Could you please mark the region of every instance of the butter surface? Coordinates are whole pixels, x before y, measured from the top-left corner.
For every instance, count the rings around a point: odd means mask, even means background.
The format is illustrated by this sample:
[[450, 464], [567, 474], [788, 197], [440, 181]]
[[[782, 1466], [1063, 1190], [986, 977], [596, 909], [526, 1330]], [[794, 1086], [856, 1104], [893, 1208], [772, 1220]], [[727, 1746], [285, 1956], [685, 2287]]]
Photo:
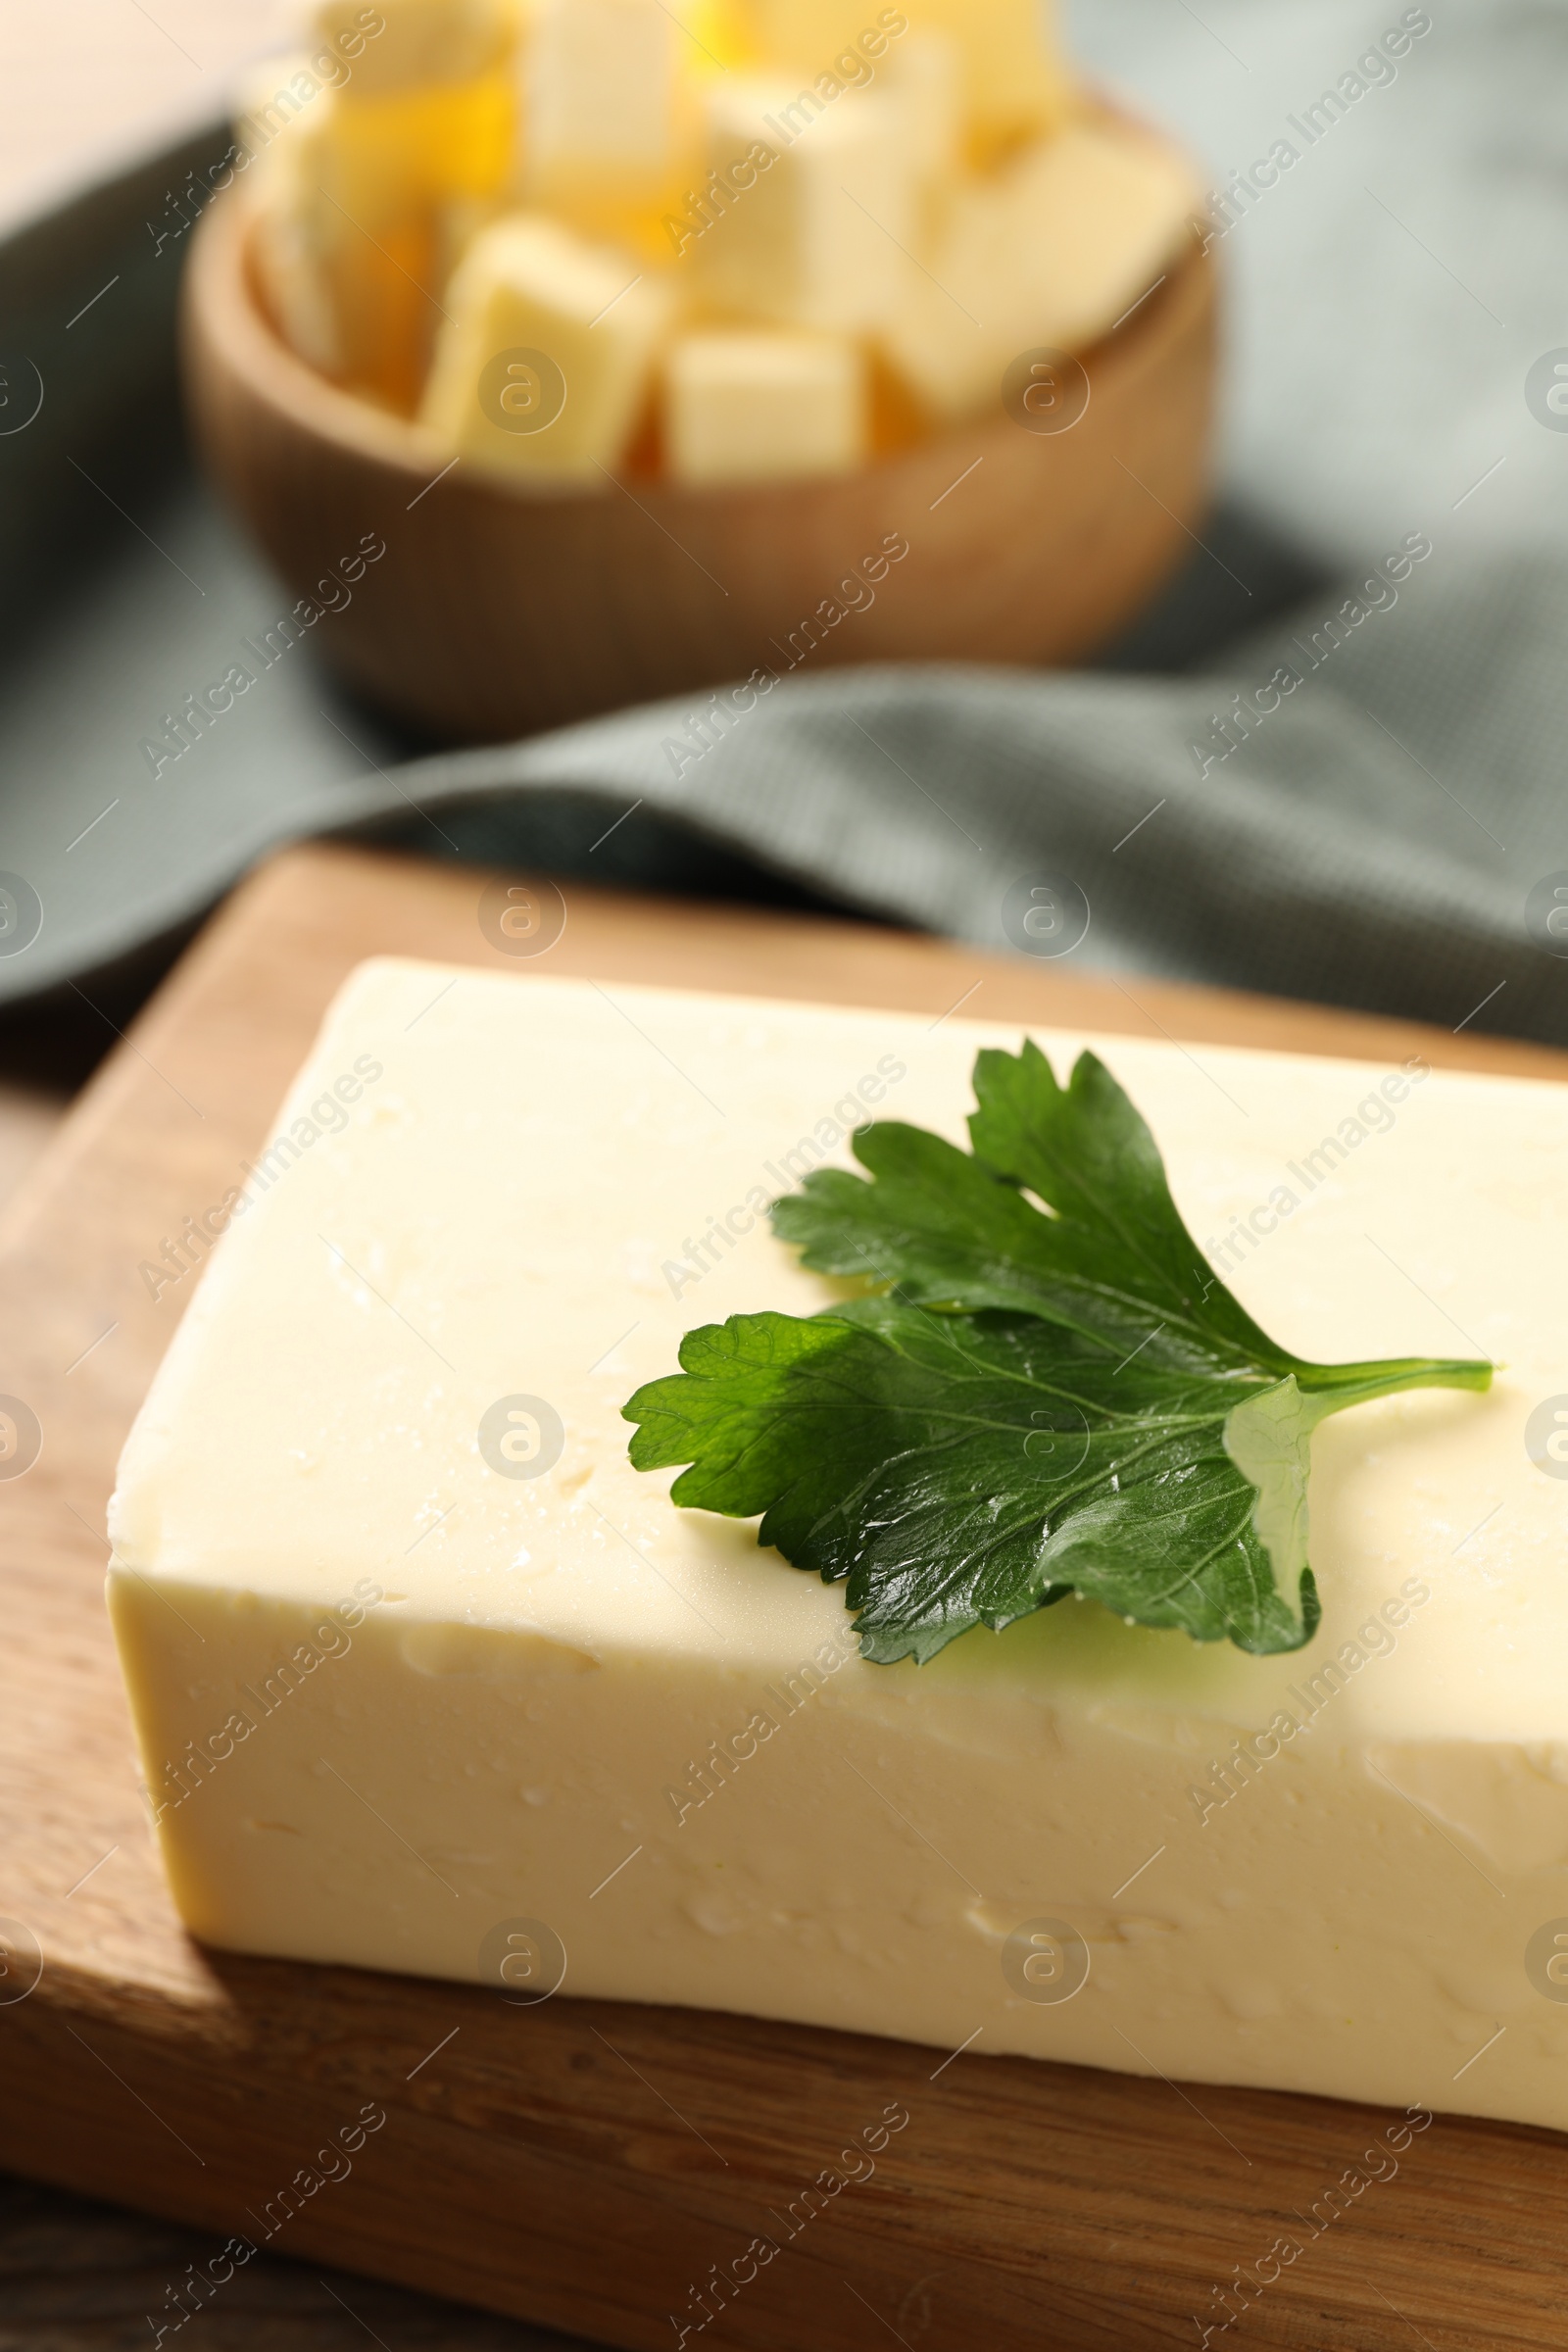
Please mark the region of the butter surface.
[[770, 333], [722, 331], [677, 337], [666, 361], [664, 387], [665, 449], [672, 478], [694, 484], [778, 480], [848, 472], [865, 460], [869, 438], [869, 393], [864, 356], [846, 340]]
[[513, 102], [503, 78], [494, 74], [474, 81], [413, 88], [322, 90], [261, 153], [248, 191], [253, 209], [252, 252], [270, 314], [290, 345], [314, 367], [406, 412], [416, 402], [442, 310], [437, 295], [441, 222], [458, 206], [486, 210], [503, 177], [511, 145]]
[[695, 252], [695, 277], [703, 300], [715, 311], [810, 329], [854, 332], [875, 326], [894, 316], [912, 267], [907, 250], [914, 220], [914, 162], [905, 111], [897, 101], [877, 91], [846, 94], [824, 113], [784, 83], [739, 76], [714, 88], [709, 111], [709, 163], [722, 176], [738, 160], [771, 148], [774, 159], [710, 227]]
[[[1315, 1438], [1312, 1546], [1326, 1621], [1307, 1652], [1265, 1661], [1127, 1626], [1071, 1601], [998, 1636], [971, 1634], [925, 1669], [862, 1664], [841, 1594], [756, 1548], [753, 1529], [671, 1508], [667, 1481], [631, 1471], [620, 1406], [640, 1383], [672, 1369], [683, 1331], [740, 1310], [812, 1311], [830, 1296], [765, 1230], [764, 1202], [814, 1164], [848, 1162], [847, 1129], [874, 1114], [962, 1135], [974, 1052], [1017, 1031], [377, 962], [351, 978], [273, 1133], [280, 1137], [204, 1276], [124, 1452], [109, 1593], [162, 1844], [180, 1910], [195, 1933], [225, 1947], [478, 1981], [500, 1932], [542, 1921], [566, 1949], [568, 1992], [720, 2008], [1004, 2052], [1568, 2125], [1568, 2039], [1532, 1941], [1568, 1912], [1568, 1580], [1561, 1488], [1526, 1452], [1529, 1416], [1568, 1386], [1568, 1093], [1541, 1086], [1108, 1039], [1098, 1047], [1152, 1125], [1188, 1221], [1272, 1336], [1324, 1359], [1470, 1349], [1506, 1365], [1492, 1396], [1414, 1394], [1334, 1419]], [[1037, 1033], [1060, 1072], [1083, 1041]]]
[[934, 236], [929, 270], [905, 279], [900, 307], [882, 337], [889, 360], [933, 416], [958, 416], [976, 408], [1018, 355], [1036, 347], [1080, 353], [1098, 341], [1171, 269], [1189, 231], [1198, 194], [1189, 168], [1177, 152], [1111, 117], [1085, 120], [1018, 155], [1004, 172], [957, 187]]
[[535, 23], [528, 82], [529, 102], [523, 168], [525, 188], [534, 202], [599, 228], [624, 208], [674, 202], [676, 177], [697, 136], [696, 109], [682, 77], [682, 28], [659, 0], [544, 0]]
[[519, 10], [506, 0], [379, 0], [375, 8], [363, 8], [358, 0], [316, 0], [308, 14], [318, 42], [335, 44], [354, 63], [356, 83], [364, 92], [403, 91], [440, 83], [458, 83], [478, 78], [502, 63], [515, 37]]
[[476, 466], [500, 477], [597, 481], [621, 459], [647, 396], [655, 351], [667, 319], [666, 290], [623, 254], [596, 244], [543, 215], [515, 214], [480, 231], [455, 272], [421, 413], [425, 422]]
[[897, 41], [906, 32], [943, 34], [953, 44], [953, 68], [964, 110], [983, 154], [1001, 142], [1057, 127], [1066, 111], [1069, 87], [1055, 36], [1054, 16], [1033, 0], [913, 0], [897, 10], [872, 11], [859, 0], [754, 0], [763, 44], [804, 77], [815, 78], [863, 37], [866, 26], [881, 25]]

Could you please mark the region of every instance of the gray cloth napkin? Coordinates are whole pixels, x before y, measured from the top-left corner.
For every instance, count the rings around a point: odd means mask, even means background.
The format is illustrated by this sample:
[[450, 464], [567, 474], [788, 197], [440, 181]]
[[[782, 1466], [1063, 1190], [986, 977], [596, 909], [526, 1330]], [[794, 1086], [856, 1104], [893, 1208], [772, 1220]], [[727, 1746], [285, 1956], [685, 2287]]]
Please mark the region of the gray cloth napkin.
[[[1119, 972], [1175, 975], [1568, 1044], [1568, 808], [1560, 779], [1568, 725], [1568, 564], [1544, 555], [1444, 567], [1437, 550], [1413, 564], [1394, 544], [1395, 573], [1369, 566], [1227, 652], [1223, 665], [1170, 680], [1102, 673], [1054, 678], [978, 668], [874, 669], [788, 683], [717, 727], [709, 703], [660, 705], [509, 749], [448, 755], [400, 769], [400, 787], [421, 810], [504, 795], [506, 826], [463, 845], [497, 850], [521, 839], [577, 872], [638, 870], [650, 820], [671, 818], [861, 908], [987, 945], [1073, 956]], [[1018, 908], [1038, 880], [1080, 908], [1068, 929], [1031, 937]], [[692, 718], [705, 716], [712, 747], [698, 758]], [[1564, 887], [1559, 938], [1552, 877]]]

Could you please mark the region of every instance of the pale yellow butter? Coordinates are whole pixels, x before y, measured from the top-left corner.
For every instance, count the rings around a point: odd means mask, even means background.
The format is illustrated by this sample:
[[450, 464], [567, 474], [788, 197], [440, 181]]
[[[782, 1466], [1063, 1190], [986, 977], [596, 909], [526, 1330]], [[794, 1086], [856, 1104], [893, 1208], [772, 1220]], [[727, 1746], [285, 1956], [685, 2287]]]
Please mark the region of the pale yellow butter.
[[407, 90], [473, 81], [503, 65], [515, 41], [520, 11], [514, 0], [313, 0], [311, 25], [318, 41], [332, 44], [352, 61], [354, 85], [365, 94]]
[[620, 210], [648, 209], [670, 200], [678, 172], [694, 163], [699, 120], [682, 54], [688, 43], [675, 17], [660, 0], [541, 0], [528, 52], [522, 176], [529, 201], [593, 224]]
[[320, 89], [286, 119], [291, 87], [274, 66], [274, 99], [254, 104], [245, 119], [258, 149], [243, 186], [251, 209], [251, 254], [270, 312], [288, 343], [313, 366], [408, 413], [417, 401], [440, 318], [446, 221], [461, 213], [487, 217], [506, 169], [513, 138], [511, 90], [501, 74], [410, 87], [354, 74], [339, 87]]
[[[1419, 1393], [1334, 1419], [1315, 1438], [1312, 1548], [1327, 1614], [1307, 1653], [1263, 1660], [1134, 1628], [1072, 1601], [1001, 1635], [970, 1634], [927, 1668], [863, 1664], [839, 1592], [758, 1550], [751, 1528], [670, 1507], [667, 1478], [630, 1469], [620, 1406], [640, 1383], [671, 1371], [683, 1331], [740, 1310], [812, 1311], [830, 1295], [765, 1230], [765, 1201], [817, 1163], [847, 1163], [846, 1132], [864, 1116], [908, 1118], [961, 1140], [974, 1052], [1016, 1029], [375, 962], [346, 985], [179, 1330], [126, 1447], [114, 1505], [110, 1599], [170, 1879], [191, 1930], [223, 1947], [500, 1984], [566, 1952], [568, 1993], [738, 2010], [928, 2042], [1568, 2125], [1568, 2054], [1548, 1935], [1568, 1912], [1568, 1490], [1529, 1458], [1526, 1423], [1568, 1384], [1568, 1091], [1116, 1038], [1099, 1047], [1153, 1126], [1189, 1222], [1282, 1344], [1323, 1359], [1480, 1351], [1506, 1365], [1490, 1396]], [[1082, 1041], [1040, 1038], [1061, 1072]]]
[[708, 160], [721, 192], [709, 200], [711, 218], [689, 259], [700, 298], [715, 312], [805, 328], [856, 332], [876, 326], [896, 316], [912, 264], [909, 248], [914, 231], [914, 167], [901, 103], [889, 94], [845, 92], [829, 103], [797, 94], [789, 83], [737, 76], [715, 86], [710, 97]]
[[598, 487], [623, 454], [651, 387], [653, 362], [668, 318], [668, 297], [658, 279], [623, 252], [598, 246], [541, 215], [508, 215], [475, 237], [456, 270], [445, 296], [447, 312], [421, 412], [423, 419], [459, 456], [502, 477], [580, 481]]
[[671, 477], [697, 486], [844, 474], [863, 463], [868, 451], [869, 412], [867, 369], [863, 354], [845, 340], [765, 332], [716, 331], [677, 337], [666, 358], [664, 396], [665, 444]]
[[763, 50], [813, 87], [836, 70], [858, 76], [857, 57], [870, 57], [879, 65], [909, 33], [941, 33], [954, 43], [957, 89], [965, 122], [983, 153], [1008, 141], [1056, 126], [1064, 119], [1071, 89], [1043, 0], [902, 0], [898, 7], [879, 7], [870, 0], [752, 0]]
[[906, 33], [890, 53], [885, 67], [886, 86], [903, 110], [905, 136], [917, 185], [927, 196], [946, 189], [958, 178], [963, 166], [964, 126], [960, 48], [954, 34], [940, 29]]
[[1003, 172], [958, 186], [929, 251], [929, 268], [905, 278], [901, 308], [882, 337], [890, 362], [933, 416], [954, 418], [997, 398], [1007, 367], [1030, 350], [1086, 351], [1171, 269], [1188, 237], [1198, 191], [1180, 153], [1133, 126], [1104, 118], [1084, 121], [1019, 155]]

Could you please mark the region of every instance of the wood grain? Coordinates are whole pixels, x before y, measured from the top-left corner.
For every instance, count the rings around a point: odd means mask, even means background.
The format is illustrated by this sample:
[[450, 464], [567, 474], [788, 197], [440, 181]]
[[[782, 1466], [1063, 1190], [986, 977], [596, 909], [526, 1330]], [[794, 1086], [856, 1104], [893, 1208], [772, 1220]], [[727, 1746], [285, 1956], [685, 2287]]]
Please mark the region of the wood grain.
[[0, 1080], [0, 1205], [18, 1187], [55, 1135], [67, 1108], [64, 1099], [35, 1088]]
[[[727, 2017], [564, 2000], [519, 2011], [468, 1987], [205, 1954], [179, 1932], [138, 1806], [126, 1719], [102, 1609], [100, 1528], [117, 1450], [183, 1298], [149, 1299], [135, 1265], [183, 1215], [221, 1196], [233, 1165], [254, 1149], [335, 984], [363, 955], [390, 950], [501, 967], [477, 920], [483, 875], [315, 848], [281, 858], [247, 884], [172, 977], [0, 1220], [0, 1385], [39, 1412], [45, 1448], [27, 1477], [0, 1484], [0, 1890], [13, 1971], [30, 1934], [44, 1962], [34, 1989], [0, 2006], [0, 2146], [13, 2169], [195, 2227], [216, 2255], [368, 2101], [386, 2113], [346, 2179], [312, 2196], [270, 2239], [271, 2250], [444, 2294], [629, 2349], [667, 2345], [710, 2267], [737, 2256], [891, 2099], [912, 2119], [864, 2185], [846, 2191], [710, 2325], [712, 2338], [760, 2352], [857, 2352], [890, 2334], [922, 2352], [1129, 2352], [1198, 2340], [1213, 2284], [1258, 2259], [1388, 2122], [1348, 2105], [978, 2058]], [[1418, 1050], [1452, 1065], [1568, 1076], [1568, 1060], [1535, 1049], [1312, 1010], [999, 961], [930, 941], [751, 910], [681, 907], [572, 889], [566, 933], [541, 969], [947, 1013], [959, 1001], [989, 1016], [1389, 1057]], [[1441, 2116], [1402, 2163], [1254, 2304], [1238, 2332], [1259, 2347], [1393, 2352], [1422, 2337], [1439, 2352], [1561, 2347], [1568, 2145], [1551, 2134]], [[148, 2310], [197, 2257], [182, 2243]]]
[[247, 209], [237, 193], [211, 206], [195, 236], [185, 286], [185, 376], [196, 438], [214, 477], [297, 596], [309, 595], [372, 531], [388, 550], [336, 614], [327, 652], [363, 693], [444, 739], [506, 739], [608, 710], [786, 667], [806, 622], [893, 534], [909, 546], [865, 606], [823, 632], [805, 667], [931, 659], [1065, 664], [1107, 642], [1191, 548], [1189, 530], [1206, 500], [1215, 356], [1215, 271], [1194, 246], [1124, 327], [1085, 356], [1093, 392], [1087, 412], [1072, 429], [1048, 437], [1024, 430], [1001, 410], [905, 448], [850, 478], [733, 490], [692, 490], [645, 475], [590, 493], [514, 490], [448, 467], [449, 454], [429, 433], [339, 391], [297, 359], [273, 332], [253, 295], [246, 268]]
[[[148, 2316], [166, 2308], [166, 2287], [205, 2264], [213, 2249], [210, 2231], [148, 2220], [29, 2183], [0, 2180], [0, 2352], [149, 2352]], [[258, 2256], [175, 2338], [181, 2352], [367, 2352], [370, 2342], [394, 2352], [582, 2352], [567, 2338], [321, 2267]]]

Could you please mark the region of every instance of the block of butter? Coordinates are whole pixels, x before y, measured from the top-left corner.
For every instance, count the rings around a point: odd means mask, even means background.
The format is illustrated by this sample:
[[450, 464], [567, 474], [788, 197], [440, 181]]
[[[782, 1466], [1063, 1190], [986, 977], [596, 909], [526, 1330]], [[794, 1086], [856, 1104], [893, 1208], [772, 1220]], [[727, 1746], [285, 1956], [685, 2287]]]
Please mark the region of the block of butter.
[[310, 12], [312, 27], [318, 41], [335, 45], [354, 60], [353, 84], [362, 93], [401, 91], [472, 81], [504, 67], [515, 42], [520, 12], [515, 0], [377, 0], [373, 8], [364, 8], [359, 0], [315, 0]]
[[1068, 109], [1071, 85], [1056, 46], [1051, 11], [1039, 0], [902, 0], [900, 7], [872, 10], [868, 0], [752, 0], [763, 49], [812, 87], [837, 73], [857, 73], [858, 57], [881, 58], [909, 34], [942, 33], [953, 43], [957, 95], [981, 159], [1010, 141], [1059, 126]]
[[247, 187], [253, 215], [252, 255], [270, 311], [291, 346], [321, 371], [371, 393], [406, 413], [416, 406], [440, 319], [440, 224], [459, 205], [486, 207], [503, 180], [513, 140], [512, 96], [502, 79], [363, 95], [356, 84], [321, 91], [258, 156]]
[[257, 160], [249, 192], [253, 213], [252, 248], [258, 276], [272, 316], [295, 350], [320, 370], [401, 409], [412, 408], [425, 367], [438, 312], [430, 294], [433, 223], [425, 208], [412, 199], [394, 154], [343, 132], [345, 101], [336, 92], [321, 92], [306, 115]]
[[318, 195], [318, 141], [308, 126], [295, 126], [256, 159], [249, 195], [252, 207], [251, 258], [262, 296], [271, 319], [291, 349], [319, 372], [342, 381], [355, 374], [363, 382], [378, 384], [387, 379], [386, 354], [379, 336], [372, 348], [360, 343], [351, 368], [346, 323], [338, 308], [335, 263], [342, 239], [331, 233]]
[[[814, 1311], [830, 1295], [768, 1232], [764, 1208], [870, 1118], [906, 1118], [961, 1140], [976, 1048], [1019, 1042], [1014, 1029], [377, 961], [351, 976], [251, 1172], [126, 1446], [113, 1505], [109, 1595], [157, 1831], [182, 1918], [216, 1946], [568, 1994], [723, 2009], [923, 2041], [1405, 2105], [1420, 2102], [1568, 2129], [1568, 2055], [1557, 2011], [1568, 1933], [1568, 1588], [1559, 1466], [1526, 1432], [1568, 1405], [1568, 1089], [1110, 1038], [1098, 1048], [1150, 1119], [1192, 1230], [1279, 1341], [1320, 1360], [1471, 1348], [1507, 1366], [1490, 1396], [1417, 1393], [1339, 1416], [1317, 1434], [1311, 1504], [1324, 1625], [1305, 1652], [1263, 1659], [1123, 1624], [1086, 1601], [964, 1637], [927, 1667], [862, 1661], [841, 1593], [757, 1547], [751, 1527], [671, 1507], [667, 1480], [630, 1469], [621, 1404], [674, 1363], [683, 1332], [742, 1310]], [[1041, 1035], [1059, 1071], [1083, 1041]]]
[[1198, 198], [1197, 184], [1181, 152], [1135, 126], [1105, 116], [1079, 122], [1017, 156], [1004, 171], [956, 190], [929, 256], [929, 269], [904, 279], [900, 311], [883, 335], [887, 357], [929, 413], [945, 418], [964, 415], [997, 391], [1007, 365], [1033, 347], [1081, 352], [1104, 335], [1168, 268], [1186, 236]]
[[714, 312], [810, 329], [853, 332], [877, 326], [896, 315], [907, 275], [913, 272], [908, 249], [914, 230], [915, 163], [904, 109], [891, 94], [843, 92], [831, 103], [795, 93], [790, 84], [738, 76], [715, 87], [710, 100], [708, 222], [690, 258], [699, 298]]
[[521, 157], [524, 189], [529, 202], [594, 228], [673, 201], [677, 176], [694, 162], [701, 121], [680, 54], [684, 36], [662, 0], [542, 0], [528, 52], [528, 103]]
[[869, 385], [864, 354], [841, 338], [729, 330], [692, 333], [675, 338], [664, 365], [664, 436], [670, 477], [693, 485], [770, 481], [847, 473], [866, 461], [869, 433]]
[[900, 104], [916, 185], [927, 195], [938, 195], [958, 179], [963, 160], [962, 80], [958, 45], [953, 34], [937, 30], [909, 33], [902, 39], [887, 61], [886, 86]]
[[668, 315], [666, 290], [628, 256], [597, 245], [543, 216], [515, 214], [498, 220], [475, 236], [449, 283], [441, 331], [420, 415], [453, 451], [497, 476], [599, 482], [622, 456], [649, 392], [653, 360]]

